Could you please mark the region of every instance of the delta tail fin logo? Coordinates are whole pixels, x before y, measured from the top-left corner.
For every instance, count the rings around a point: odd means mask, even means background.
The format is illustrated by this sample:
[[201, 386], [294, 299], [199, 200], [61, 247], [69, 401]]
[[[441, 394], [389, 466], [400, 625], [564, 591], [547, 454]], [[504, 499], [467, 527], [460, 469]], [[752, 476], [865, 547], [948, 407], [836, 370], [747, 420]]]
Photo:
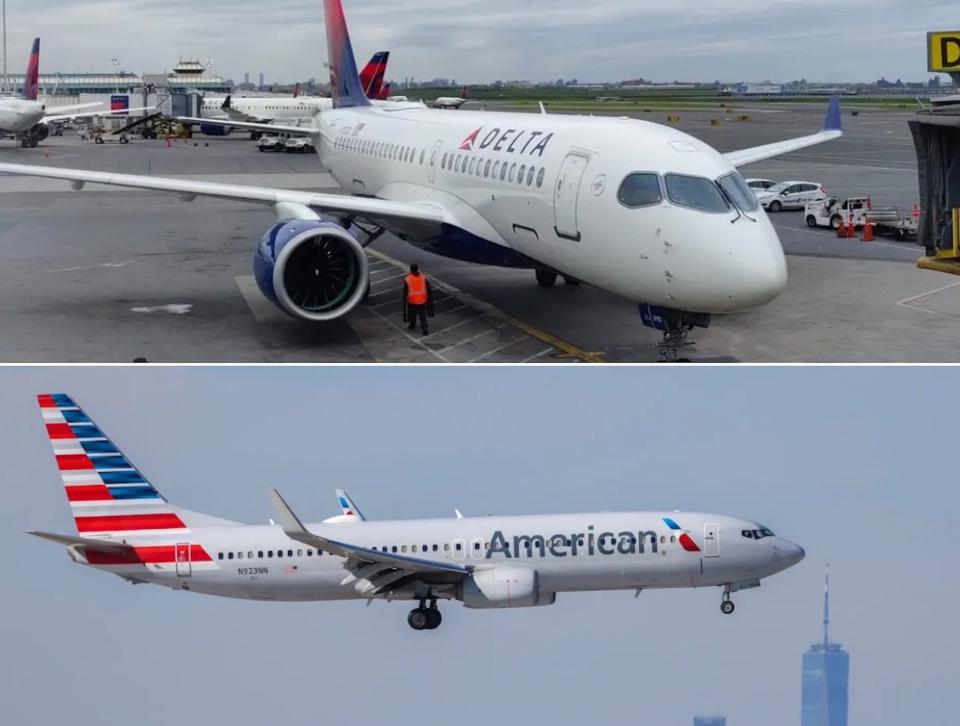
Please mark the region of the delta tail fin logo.
[[478, 137], [479, 133], [483, 127], [480, 127], [468, 135], [458, 147], [461, 150], [470, 151], [473, 149], [473, 145], [476, 141]]
[[[685, 551], [692, 552], [697, 552], [701, 551], [699, 547], [686, 532], [683, 532], [678, 535], [678, 540]], [[663, 520], [671, 530], [681, 530], [681, 527], [671, 518], [665, 517]]]

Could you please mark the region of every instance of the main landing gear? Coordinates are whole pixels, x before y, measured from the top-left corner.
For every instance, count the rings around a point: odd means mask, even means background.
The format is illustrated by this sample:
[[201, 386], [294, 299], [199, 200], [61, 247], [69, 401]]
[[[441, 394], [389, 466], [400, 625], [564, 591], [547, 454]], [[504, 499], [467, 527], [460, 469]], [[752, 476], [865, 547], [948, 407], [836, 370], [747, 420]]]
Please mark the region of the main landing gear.
[[[556, 284], [557, 280], [560, 275], [556, 272], [552, 270], [540, 269], [535, 269], [535, 275], [537, 283], [541, 288], [551, 288]], [[562, 275], [565, 283], [571, 286], [577, 286], [581, 284], [581, 280], [569, 275]]]
[[689, 358], [680, 358], [680, 351], [694, 346], [696, 342], [688, 337], [688, 333], [695, 327], [709, 328], [711, 317], [709, 313], [695, 313], [641, 303], [638, 307], [643, 325], [659, 330], [663, 332], [663, 340], [653, 346], [659, 350], [661, 362], [690, 362]]
[[431, 598], [429, 607], [426, 606], [426, 599], [421, 599], [418, 607], [410, 611], [408, 615], [408, 623], [410, 627], [416, 630], [432, 630], [437, 628], [442, 622], [442, 616], [437, 606], [436, 598]]
[[731, 599], [731, 589], [729, 585], [727, 585], [724, 590], [723, 597], [721, 604], [721, 612], [726, 615], [732, 614], [735, 610], [735, 606]]

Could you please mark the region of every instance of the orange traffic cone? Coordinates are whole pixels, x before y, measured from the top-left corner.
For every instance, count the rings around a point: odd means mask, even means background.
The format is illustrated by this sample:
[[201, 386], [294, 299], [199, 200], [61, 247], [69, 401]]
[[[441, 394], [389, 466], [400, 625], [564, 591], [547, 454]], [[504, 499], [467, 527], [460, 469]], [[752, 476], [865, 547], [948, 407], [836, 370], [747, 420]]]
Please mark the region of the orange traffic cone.
[[866, 242], [874, 241], [874, 224], [868, 221], [864, 224], [862, 238], [863, 241]]

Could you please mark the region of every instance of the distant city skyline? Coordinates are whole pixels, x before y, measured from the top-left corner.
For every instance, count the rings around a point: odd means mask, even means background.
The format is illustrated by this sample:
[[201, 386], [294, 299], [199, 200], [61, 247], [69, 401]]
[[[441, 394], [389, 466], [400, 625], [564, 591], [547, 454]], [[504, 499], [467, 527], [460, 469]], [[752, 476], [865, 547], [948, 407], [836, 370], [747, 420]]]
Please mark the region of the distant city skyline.
[[849, 655], [840, 644], [833, 641], [830, 634], [829, 565], [825, 577], [822, 628], [820, 641], [812, 645], [804, 654], [802, 660], [801, 705], [801, 726], [847, 726], [849, 705]]

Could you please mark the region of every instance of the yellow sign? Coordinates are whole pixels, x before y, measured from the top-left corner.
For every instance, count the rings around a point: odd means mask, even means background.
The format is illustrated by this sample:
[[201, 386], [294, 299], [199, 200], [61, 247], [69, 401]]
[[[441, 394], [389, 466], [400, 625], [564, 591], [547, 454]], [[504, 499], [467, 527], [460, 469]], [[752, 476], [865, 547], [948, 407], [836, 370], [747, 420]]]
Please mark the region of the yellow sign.
[[933, 72], [960, 72], [960, 31], [941, 31], [927, 33], [928, 43], [928, 71]]

